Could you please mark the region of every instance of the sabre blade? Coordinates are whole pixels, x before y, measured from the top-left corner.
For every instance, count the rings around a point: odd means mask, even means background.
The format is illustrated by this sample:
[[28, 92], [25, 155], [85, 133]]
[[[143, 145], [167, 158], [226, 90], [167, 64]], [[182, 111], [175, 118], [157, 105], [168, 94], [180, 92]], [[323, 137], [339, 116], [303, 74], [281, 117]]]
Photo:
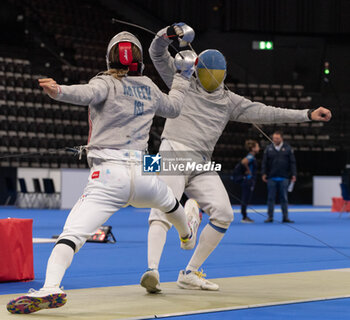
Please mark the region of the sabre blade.
[[[112, 23], [116, 23], [115, 22], [131, 26], [145, 31], [157, 37], [159, 37], [156, 32], [153, 31], [149, 29], [139, 25], [132, 23], [121, 20], [120, 19], [112, 18]], [[184, 59], [184, 58], [180, 52], [176, 48], [174, 45], [170, 44], [171, 47]]]

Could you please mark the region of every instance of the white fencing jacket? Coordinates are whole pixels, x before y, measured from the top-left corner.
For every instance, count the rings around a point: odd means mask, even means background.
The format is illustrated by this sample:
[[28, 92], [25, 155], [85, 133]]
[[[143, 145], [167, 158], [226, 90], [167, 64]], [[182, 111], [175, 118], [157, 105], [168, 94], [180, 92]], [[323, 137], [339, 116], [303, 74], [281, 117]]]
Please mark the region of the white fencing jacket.
[[[296, 123], [309, 121], [307, 114], [308, 109], [302, 110], [294, 110], [267, 106], [261, 103], [251, 101], [230, 91], [225, 89], [223, 83], [218, 89], [211, 93], [204, 90], [193, 76], [190, 81], [190, 88], [185, 98], [183, 107], [180, 116], [175, 119], [167, 119], [165, 125], [162, 137], [171, 140], [179, 142], [193, 150], [202, 151], [207, 156], [211, 154], [228, 121], [233, 121], [260, 124], [285, 123]], [[169, 88], [171, 87], [176, 69], [174, 65], [174, 60], [168, 51], [168, 47], [171, 42], [169, 39], [163, 36], [166, 32], [166, 28], [158, 32], [157, 36], [153, 40], [149, 49], [149, 53], [154, 65], [158, 72]]]

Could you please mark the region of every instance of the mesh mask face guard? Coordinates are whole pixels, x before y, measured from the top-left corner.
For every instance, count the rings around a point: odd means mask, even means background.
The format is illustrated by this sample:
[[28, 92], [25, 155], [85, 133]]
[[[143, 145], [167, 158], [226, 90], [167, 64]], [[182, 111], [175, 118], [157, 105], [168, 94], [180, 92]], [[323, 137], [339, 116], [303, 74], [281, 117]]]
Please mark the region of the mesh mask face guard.
[[200, 53], [198, 57], [198, 64], [196, 68], [196, 73], [198, 82], [202, 86], [205, 91], [211, 92], [215, 91], [223, 82], [226, 76], [226, 60], [222, 53], [217, 50], [213, 49], [209, 49]]

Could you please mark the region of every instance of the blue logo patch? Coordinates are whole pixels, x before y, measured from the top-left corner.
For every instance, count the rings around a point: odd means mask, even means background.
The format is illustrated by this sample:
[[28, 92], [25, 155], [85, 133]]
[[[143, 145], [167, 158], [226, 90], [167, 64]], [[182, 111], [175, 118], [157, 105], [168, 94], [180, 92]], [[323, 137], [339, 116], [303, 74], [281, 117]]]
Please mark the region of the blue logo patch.
[[144, 155], [143, 160], [143, 172], [160, 172], [161, 170], [161, 157], [158, 153], [157, 155]]

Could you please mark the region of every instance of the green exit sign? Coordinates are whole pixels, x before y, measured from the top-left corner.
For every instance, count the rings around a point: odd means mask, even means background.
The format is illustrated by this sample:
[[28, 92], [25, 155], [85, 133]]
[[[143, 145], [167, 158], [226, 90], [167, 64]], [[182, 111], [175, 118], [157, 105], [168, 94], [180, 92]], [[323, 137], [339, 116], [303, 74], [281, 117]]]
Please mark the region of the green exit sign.
[[253, 41], [252, 46], [253, 49], [256, 50], [273, 50], [274, 48], [274, 43], [271, 41]]

